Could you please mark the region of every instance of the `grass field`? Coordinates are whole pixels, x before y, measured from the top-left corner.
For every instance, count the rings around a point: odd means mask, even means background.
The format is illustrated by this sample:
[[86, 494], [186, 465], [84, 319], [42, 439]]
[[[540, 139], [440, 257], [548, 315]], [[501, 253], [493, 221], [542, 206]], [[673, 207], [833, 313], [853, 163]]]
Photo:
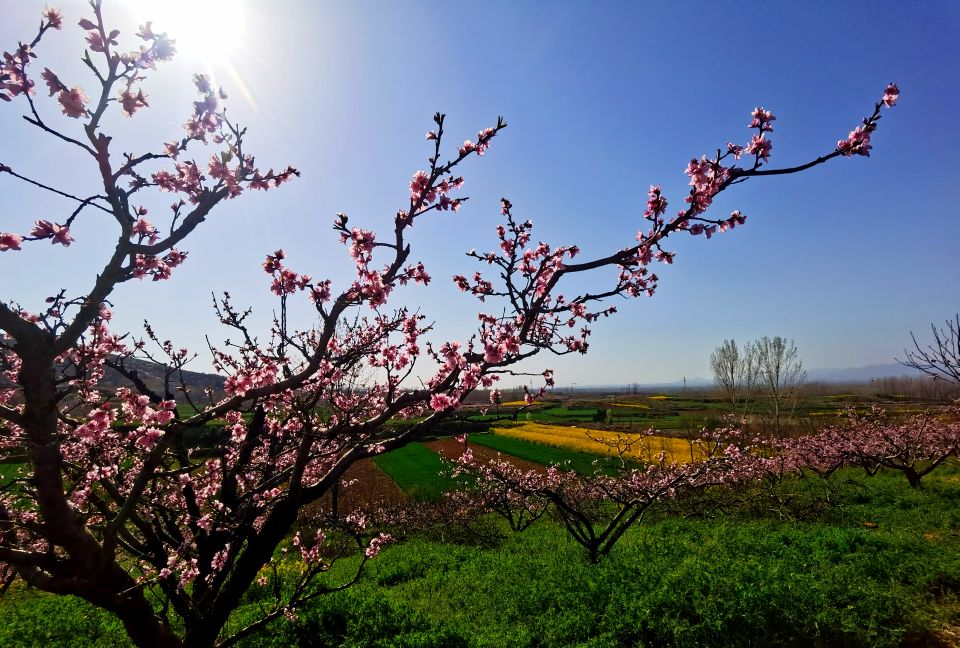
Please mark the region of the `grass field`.
[[545, 466], [556, 464], [569, 467], [581, 474], [593, 474], [597, 467], [596, 462], [601, 458], [596, 455], [537, 443], [514, 437], [495, 434], [479, 434], [469, 436], [469, 442], [492, 448], [498, 451], [537, 463]]
[[0, 487], [4, 486], [17, 476], [18, 471], [22, 464], [18, 463], [0, 463]]
[[[643, 645], [688, 647], [807, 646], [881, 647], [954, 645], [960, 617], [960, 494], [960, 469], [952, 465], [930, 476], [922, 490], [910, 489], [901, 475], [882, 473], [871, 479], [854, 470], [836, 475], [849, 486], [839, 489], [835, 507], [804, 522], [785, 521], [776, 516], [752, 516], [730, 511], [718, 518], [660, 517], [629, 531], [608, 558], [593, 566], [558, 525], [545, 518], [522, 534], [509, 534], [498, 546], [484, 547], [417, 539], [388, 548], [369, 564], [362, 581], [346, 591], [325, 596], [299, 610], [296, 623], [278, 622], [267, 631], [240, 643], [244, 647], [317, 646], [519, 647], [590, 646], [594, 648]], [[0, 646], [129, 646], [114, 618], [75, 598], [51, 596], [17, 586], [0, 601]], [[252, 590], [230, 623], [239, 628], [257, 613], [261, 595]], [[338, 564], [330, 576], [332, 582], [348, 573], [351, 563]]]
[[402, 489], [414, 499], [435, 500], [441, 497], [443, 493], [456, 489], [459, 482], [444, 474], [450, 472], [450, 465], [444, 462], [437, 453], [418, 443], [412, 443], [399, 449], [373, 457], [374, 463], [390, 477]]

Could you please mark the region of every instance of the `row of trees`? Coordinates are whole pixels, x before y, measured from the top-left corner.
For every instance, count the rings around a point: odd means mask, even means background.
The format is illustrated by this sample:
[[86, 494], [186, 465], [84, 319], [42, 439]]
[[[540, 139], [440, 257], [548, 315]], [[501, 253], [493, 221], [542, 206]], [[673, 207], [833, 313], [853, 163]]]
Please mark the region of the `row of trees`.
[[[454, 284], [483, 303], [478, 329], [462, 343], [433, 330], [414, 309], [387, 307], [396, 285], [430, 283], [425, 265], [413, 258], [407, 231], [436, 212], [462, 208], [460, 165], [484, 153], [507, 126], [502, 119], [448, 150], [444, 116], [438, 113], [427, 136], [426, 170], [416, 171], [385, 235], [352, 224], [340, 213], [332, 226], [356, 275], [343, 285], [292, 269], [282, 249], [270, 253], [262, 263], [275, 296], [277, 317], [265, 335], [252, 329], [245, 310], [223, 296], [216, 309], [233, 342], [212, 349], [214, 366], [227, 376], [223, 400], [205, 405], [186, 392], [158, 393], [129, 371], [129, 386], [108, 393], [99, 383], [108, 361], [124, 372], [119, 358], [142, 355], [146, 345], [111, 330], [110, 297], [119, 285], [137, 280], [166, 281], [189, 256], [184, 247], [221, 205], [250, 191], [273, 190], [300, 175], [295, 168], [260, 168], [247, 145], [245, 128], [227, 118], [224, 93], [203, 75], [193, 79], [198, 94], [179, 136], [172, 133], [148, 150], [125, 150], [122, 141], [104, 132], [108, 114], [132, 118], [149, 107], [143, 90], [156, 67], [175, 55], [174, 39], [143, 24], [130, 47], [106, 19], [100, 0], [94, 0], [79, 25], [88, 45], [81, 62], [91, 75], [85, 88], [46, 67], [35, 73], [41, 39], [65, 26], [60, 11], [44, 9], [38, 32], [0, 60], [0, 100], [24, 106], [24, 123], [85, 156], [99, 181], [80, 195], [59, 188], [55, 178], [29, 178], [5, 149], [0, 176], [55, 193], [67, 204], [62, 218], [3, 225], [0, 254], [12, 255], [26, 245], [75, 245], [73, 224], [94, 214], [114, 228], [113, 244], [90, 274], [90, 288], [76, 295], [60, 290], [35, 309], [8, 300], [0, 304], [0, 454], [22, 460], [20, 475], [0, 491], [0, 575], [8, 584], [14, 577], [53, 594], [78, 596], [118, 616], [133, 642], [142, 646], [231, 645], [330, 589], [322, 577], [333, 556], [324, 528], [293, 534], [301, 510], [331, 493], [353, 463], [429, 435], [477, 388], [490, 388], [536, 354], [586, 353], [592, 323], [615, 312], [606, 299], [652, 295], [659, 283], [653, 263], [674, 261], [670, 235], [712, 236], [745, 223], [742, 212], [716, 217], [707, 213], [715, 195], [753, 178], [797, 173], [839, 157], [867, 156], [884, 107], [894, 106], [900, 92], [892, 83], [855, 130], [806, 163], [769, 169], [774, 115], [761, 107], [753, 110], [748, 142], [726, 144], [688, 163], [689, 188], [673, 216], [659, 185], [650, 187], [636, 238], [608, 254], [582, 259], [578, 245], [555, 246], [532, 239], [533, 222], [517, 217], [509, 200], [503, 199], [491, 251], [467, 253], [483, 270], [454, 277]], [[277, 584], [260, 617], [230, 635], [223, 628], [248, 591], [265, 583], [279, 545], [289, 542], [300, 552], [288, 587]], [[373, 558], [387, 540], [357, 516], [331, 521], [355, 536], [365, 557]], [[289, 325], [286, 308], [292, 299], [308, 300], [316, 310], [316, 323], [300, 331]], [[159, 336], [158, 354], [177, 373], [193, 356]], [[190, 445], [190, 433], [214, 420], [226, 425], [210, 448]], [[169, 212], [149, 215], [139, 204], [154, 191], [173, 197]], [[657, 491], [674, 489], [666, 473], [651, 478]], [[634, 474], [607, 486], [629, 494]], [[550, 369], [535, 374], [545, 389], [554, 383]]]
[[458, 462], [458, 471], [474, 477], [474, 506], [500, 514], [518, 532], [549, 511], [563, 524], [572, 538], [586, 550], [592, 563], [609, 553], [624, 533], [664, 502], [712, 490], [721, 502], [771, 496], [778, 499], [777, 489], [787, 478], [815, 475], [827, 480], [842, 467], [862, 468], [870, 476], [885, 468], [902, 473], [913, 488], [920, 488], [923, 478], [960, 450], [960, 409], [955, 407], [944, 411], [932, 411], [903, 420], [893, 420], [883, 410], [875, 408], [866, 413], [851, 412], [846, 423], [829, 427], [813, 434], [784, 438], [751, 435], [736, 426], [707, 431], [693, 443], [695, 459], [685, 464], [668, 463], [664, 456], [648, 458], [641, 467], [623, 460], [615, 472], [607, 470], [588, 476], [554, 467], [547, 470], [521, 470], [506, 460], [476, 461], [468, 448]]
[[796, 390], [807, 378], [795, 341], [778, 336], [772, 338], [766, 336], [739, 347], [734, 339], [726, 340], [711, 353], [710, 362], [716, 386], [735, 410], [739, 407], [743, 409], [760, 395], [764, 396], [764, 402], [769, 408], [776, 433], [780, 433], [784, 416], [796, 396]]
[[[739, 346], [734, 339], [725, 340], [711, 353], [710, 361], [715, 387], [734, 408], [744, 407], [761, 395], [770, 406], [778, 429], [781, 411], [785, 402], [789, 402], [807, 377], [795, 342], [778, 336], [773, 338], [765, 337]], [[922, 400], [949, 401], [956, 399], [960, 385], [960, 314], [940, 327], [931, 324], [932, 342], [924, 344], [911, 332], [913, 348], [905, 350], [901, 364], [920, 373], [922, 377], [903, 376], [878, 378], [872, 381], [874, 391], [881, 395], [914, 397]]]

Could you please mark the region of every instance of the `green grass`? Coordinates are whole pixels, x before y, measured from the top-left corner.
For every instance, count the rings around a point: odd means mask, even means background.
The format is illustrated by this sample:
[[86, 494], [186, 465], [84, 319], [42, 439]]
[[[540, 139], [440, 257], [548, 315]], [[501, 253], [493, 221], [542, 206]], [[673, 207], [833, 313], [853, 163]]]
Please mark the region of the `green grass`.
[[0, 463], [0, 488], [6, 485], [18, 476], [18, 471], [23, 464], [19, 463]]
[[[593, 566], [559, 526], [544, 519], [522, 534], [509, 535], [501, 546], [492, 548], [447, 544], [420, 539], [387, 549], [372, 564], [355, 588], [321, 599], [294, 624], [277, 628], [278, 636], [258, 638], [251, 646], [311, 645], [378, 646], [610, 646], [867, 646], [936, 645], [935, 631], [960, 621], [960, 515], [954, 506], [960, 493], [960, 471], [953, 467], [932, 479], [922, 491], [911, 490], [899, 475], [885, 474], [863, 482], [853, 470], [840, 477], [855, 480], [842, 490], [841, 504], [824, 518], [806, 522], [728, 515], [714, 519], [667, 518], [630, 530], [608, 558]], [[878, 521], [878, 528], [864, 528], [863, 520]]]
[[84, 646], [97, 647], [132, 646], [119, 620], [115, 616], [73, 596], [54, 596], [16, 584], [0, 600], [0, 646], [7, 648], [32, 648], [36, 646]]
[[397, 485], [415, 499], [436, 500], [444, 493], [458, 488], [458, 482], [445, 474], [451, 470], [449, 464], [445, 463], [437, 453], [418, 443], [411, 443], [403, 447], [373, 458], [374, 463], [397, 483]]
[[503, 453], [544, 465], [560, 464], [569, 467], [581, 474], [593, 474], [598, 466], [595, 462], [602, 461], [600, 456], [545, 445], [505, 436], [493, 434], [484, 434], [469, 436], [470, 442], [497, 450]]
[[[835, 481], [837, 506], [810, 521], [796, 522], [727, 510], [714, 519], [662, 517], [630, 530], [607, 558], [593, 566], [560, 526], [545, 518], [522, 534], [510, 534], [498, 547], [482, 547], [417, 539], [385, 549], [369, 566], [360, 582], [348, 590], [322, 597], [299, 611], [296, 623], [278, 622], [241, 646], [379, 646], [433, 648], [449, 647], [618, 646], [815, 646], [878, 647], [937, 645], [935, 632], [960, 621], [960, 474], [955, 464], [926, 477], [923, 489], [910, 489], [900, 474], [883, 473], [869, 479], [856, 470], [843, 471]], [[109, 615], [73, 597], [55, 597], [17, 586], [0, 601], [0, 646], [128, 645], [120, 625]], [[262, 589], [254, 588], [230, 622], [237, 629], [258, 615]], [[335, 565], [330, 583], [347, 578], [357, 556]], [[816, 480], [797, 480], [790, 488], [817, 489]], [[423, 458], [423, 446], [409, 455]]]

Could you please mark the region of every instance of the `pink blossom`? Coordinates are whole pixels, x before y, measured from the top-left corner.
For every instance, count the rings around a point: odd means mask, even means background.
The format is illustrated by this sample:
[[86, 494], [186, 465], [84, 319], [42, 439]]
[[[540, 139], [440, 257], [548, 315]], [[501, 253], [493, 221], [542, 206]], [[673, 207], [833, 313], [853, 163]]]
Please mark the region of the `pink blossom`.
[[131, 237], [138, 235], [143, 236], [155, 236], [157, 232], [156, 228], [148, 221], [144, 218], [139, 218], [134, 224], [131, 229]]
[[651, 219], [664, 214], [667, 206], [667, 200], [662, 196], [661, 187], [651, 185], [648, 192], [647, 208], [643, 215], [649, 219]]
[[409, 266], [406, 270], [405, 280], [407, 278], [411, 279], [418, 284], [428, 285], [432, 279], [425, 270], [425, 268], [422, 262], [418, 262], [417, 266]]
[[85, 104], [89, 102], [89, 99], [78, 85], [71, 90], [64, 90], [59, 93], [58, 100], [62, 107], [62, 112], [69, 117], [78, 118], [86, 114], [86, 109]]
[[428, 204], [433, 202], [436, 198], [437, 192], [435, 188], [430, 187], [430, 178], [424, 171], [420, 170], [414, 174], [409, 186], [411, 193], [411, 202], [416, 203], [422, 201]]
[[[109, 47], [117, 45], [116, 37], [120, 34], [119, 30], [113, 30], [108, 34], [105, 41], [99, 30], [89, 33], [86, 40], [89, 44], [91, 51], [107, 53]], [[83, 25], [93, 25], [87, 20], [81, 20], [79, 24], [86, 29], [92, 29]]]
[[329, 301], [331, 297], [331, 280], [326, 280], [319, 283], [311, 289], [310, 298], [314, 303], [323, 303]]
[[156, 36], [154, 41], [153, 50], [157, 59], [162, 60], [170, 60], [176, 52], [175, 44], [176, 40], [168, 38], [165, 33]]
[[772, 147], [772, 142], [766, 139], [763, 134], [758, 134], [753, 136], [752, 140], [746, 149], [747, 153], [756, 155], [760, 159], [765, 161], [769, 159]]
[[172, 268], [179, 266], [185, 259], [188, 253], [174, 248], [173, 247], [168, 254], [163, 257], [163, 262]]
[[753, 118], [751, 122], [748, 125], [749, 128], [759, 128], [763, 132], [772, 132], [773, 128], [771, 124], [776, 118], [771, 112], [761, 107], [757, 107], [751, 114]]
[[375, 240], [375, 233], [371, 231], [357, 228], [352, 228], [350, 235], [351, 244], [349, 251], [351, 257], [360, 261], [368, 258], [374, 248]]
[[0, 233], [0, 252], [10, 250], [21, 250], [21, 243], [24, 239], [20, 236], [12, 233]]
[[135, 93], [129, 88], [120, 94], [120, 101], [123, 112], [128, 117], [132, 116], [138, 109], [149, 106], [141, 89]]
[[210, 77], [205, 74], [195, 74], [193, 79], [194, 84], [200, 94], [208, 94], [212, 93], [212, 86]]
[[393, 540], [392, 536], [388, 534], [382, 533], [370, 540], [370, 543], [365, 552], [366, 557], [371, 559], [377, 556], [380, 551], [389, 543]]
[[502, 362], [504, 358], [502, 350], [498, 346], [491, 344], [485, 344], [484, 361], [490, 364], [496, 364]]
[[151, 427], [146, 429], [141, 432], [136, 440], [137, 444], [148, 450], [152, 449], [156, 443], [164, 434], [161, 429]]
[[215, 554], [211, 562], [211, 568], [214, 573], [221, 571], [227, 564], [228, 553], [227, 549], [223, 549]]
[[149, 21], [142, 25], [139, 26], [139, 31], [135, 33], [136, 36], [144, 40], [151, 40], [157, 37], [152, 30], [152, 21]]
[[39, 239], [52, 238], [52, 243], [56, 244], [60, 244], [66, 247], [70, 245], [74, 240], [69, 232], [69, 227], [63, 226], [44, 220], [37, 220], [35, 226], [31, 233], [31, 236]]
[[882, 103], [887, 107], [893, 107], [897, 102], [900, 92], [898, 86], [892, 82], [886, 89], [885, 93], [882, 98]]
[[430, 405], [435, 411], [442, 412], [451, 409], [459, 409], [460, 405], [460, 401], [457, 399], [446, 394], [434, 394], [431, 398]]
[[211, 177], [218, 179], [225, 179], [234, 176], [225, 162], [217, 154], [211, 157], [208, 167]]
[[152, 174], [152, 179], [161, 191], [167, 191], [171, 192], [176, 191], [176, 182], [174, 176], [166, 170], [162, 170]]
[[45, 68], [41, 75], [48, 87], [50, 97], [62, 91], [66, 91], [67, 89], [65, 85], [61, 82], [55, 73], [48, 68]]
[[58, 9], [50, 7], [46, 7], [43, 11], [42, 15], [47, 25], [51, 28], [58, 30], [62, 29], [62, 14]]
[[872, 146], [870, 142], [871, 131], [866, 127], [862, 126], [858, 126], [855, 130], [850, 132], [847, 139], [838, 141], [837, 145], [837, 149], [843, 155], [848, 157], [855, 154], [869, 157]]
[[[689, 184], [695, 189], [685, 198], [685, 202], [690, 203], [697, 213], [702, 213], [710, 206], [713, 197], [724, 187], [724, 183], [729, 179], [730, 169], [708, 159], [704, 156], [699, 160], [693, 159], [684, 171], [691, 179]], [[643, 241], [642, 237], [638, 233], [638, 240]]]

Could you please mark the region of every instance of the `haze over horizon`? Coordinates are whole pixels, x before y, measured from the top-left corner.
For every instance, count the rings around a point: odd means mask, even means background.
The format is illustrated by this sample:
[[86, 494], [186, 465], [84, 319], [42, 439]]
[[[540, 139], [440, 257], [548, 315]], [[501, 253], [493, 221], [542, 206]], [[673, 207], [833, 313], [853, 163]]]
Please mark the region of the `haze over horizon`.
[[[750, 181], [717, 197], [712, 214], [723, 218], [736, 208], [748, 215], [746, 226], [713, 238], [676, 236], [667, 248], [678, 252], [675, 265], [654, 268], [663, 279], [654, 298], [615, 302], [621, 312], [596, 323], [587, 357], [538, 358], [527, 368], [553, 367], [559, 384], [664, 383], [686, 376], [709, 378], [709, 353], [727, 337], [743, 342], [765, 335], [793, 338], [807, 367], [837, 368], [892, 363], [917, 333], [919, 341], [960, 308], [953, 289], [960, 277], [956, 233], [957, 121], [951, 113], [960, 96], [960, 5], [953, 3], [814, 3], [767, 5], [760, 19], [752, 7], [704, 2], [603, 6], [564, 2], [544, 6], [497, 2], [467, 7], [358, 2], [343, 5], [290, 0], [274, 3], [236, 2], [248, 16], [231, 58], [209, 62], [184, 53], [144, 85], [152, 108], [127, 120], [115, 114], [106, 128], [122, 143], [115, 150], [141, 150], [178, 137], [194, 96], [191, 73], [210, 71], [230, 95], [229, 112], [249, 129], [248, 144], [261, 167], [295, 165], [304, 175], [281, 189], [224, 204], [188, 241], [189, 257], [168, 282], [125, 284], [113, 296], [116, 329], [139, 333], [145, 316], [163, 337], [202, 353], [191, 369], [209, 371], [204, 333], [216, 341], [228, 336], [210, 308], [210, 291], [230, 290], [236, 304], [254, 306], [255, 328], [265, 337], [275, 304], [261, 264], [265, 255], [283, 247], [293, 269], [345, 285], [354, 267], [330, 226], [336, 211], [350, 214], [350, 224], [383, 232], [407, 199], [409, 179], [432, 151], [423, 138], [436, 110], [448, 114], [446, 151], [503, 115], [509, 124], [484, 157], [462, 167], [468, 201], [459, 213], [432, 214], [412, 230], [413, 260], [423, 260], [434, 281], [428, 286], [398, 288], [389, 305], [411, 305], [436, 322], [437, 339], [467, 340], [482, 306], [456, 289], [449, 277], [480, 269], [463, 252], [493, 249], [501, 195], [511, 199], [518, 217], [535, 221], [534, 239], [580, 246], [585, 257], [615, 250], [634, 243], [649, 185], [661, 184], [674, 211], [687, 193], [686, 162], [732, 142], [747, 143], [750, 110], [761, 105], [775, 112], [771, 167], [790, 166], [829, 152], [872, 108], [890, 81], [903, 91], [897, 107], [884, 112], [870, 158], [839, 159], [799, 175]], [[111, 237], [109, 224], [90, 217], [77, 222], [71, 248], [30, 245], [17, 255], [0, 254], [0, 270], [11, 296], [33, 311], [60, 288], [88, 289]], [[97, 179], [88, 162], [28, 124], [6, 120], [0, 162], [69, 190], [89, 193]], [[5, 205], [0, 231], [28, 231], [35, 219], [65, 220], [70, 203], [0, 175]], [[90, 83], [77, 58], [83, 34], [76, 25], [86, 3], [64, 2], [65, 30], [44, 37], [43, 56], [70, 85]], [[35, 34], [38, 5], [6, 2], [0, 40], [6, 50]], [[106, 5], [127, 38], [151, 16], [136, 2]], [[47, 116], [59, 111], [40, 87], [37, 100]], [[159, 196], [148, 206], [160, 221], [170, 197]], [[312, 318], [305, 302], [292, 315], [305, 326]], [[176, 37], [176, 25], [155, 25]], [[23, 106], [0, 104], [0, 110], [21, 111]], [[15, 275], [29, 262], [30, 276]]]

